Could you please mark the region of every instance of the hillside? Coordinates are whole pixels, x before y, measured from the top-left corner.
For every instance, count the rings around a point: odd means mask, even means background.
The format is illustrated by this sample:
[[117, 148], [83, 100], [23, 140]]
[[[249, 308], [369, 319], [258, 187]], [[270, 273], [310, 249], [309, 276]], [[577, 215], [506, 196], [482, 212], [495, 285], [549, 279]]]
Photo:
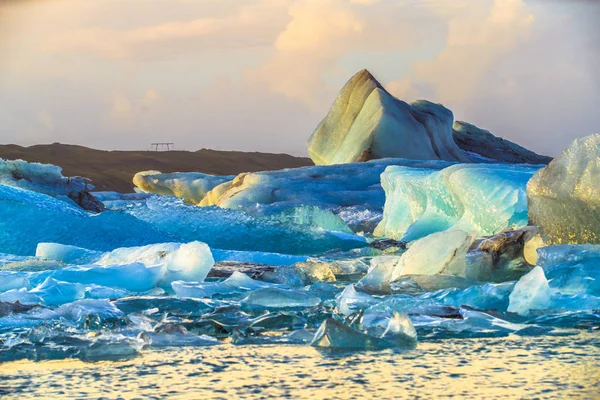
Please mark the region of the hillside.
[[15, 145], [0, 145], [0, 158], [9, 159], [21, 159], [32, 162], [48, 163], [62, 166], [64, 176], [81, 176], [90, 178], [98, 191], [108, 191], [129, 192], [133, 190], [132, 177], [137, 172], [145, 170], [158, 170], [162, 172], [188, 172], [195, 171], [218, 175], [228, 175], [249, 172], [306, 166], [312, 164], [310, 159], [281, 154], [233, 151], [220, 151], [203, 149], [195, 152], [185, 151], [105, 151], [74, 145], [55, 144], [26, 147]]

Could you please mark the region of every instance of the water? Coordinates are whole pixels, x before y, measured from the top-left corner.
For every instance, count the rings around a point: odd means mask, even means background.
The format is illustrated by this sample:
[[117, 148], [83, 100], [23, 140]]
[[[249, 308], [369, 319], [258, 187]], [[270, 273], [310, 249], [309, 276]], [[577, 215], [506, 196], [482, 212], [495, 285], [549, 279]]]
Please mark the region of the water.
[[355, 353], [323, 352], [307, 346], [254, 345], [240, 346], [228, 344], [207, 348], [175, 348], [158, 351], [143, 351], [139, 357], [123, 361], [105, 361], [92, 363], [70, 360], [38, 362], [20, 361], [0, 365], [0, 395], [10, 398], [165, 398], [247, 398], [282, 397], [306, 399], [327, 398], [436, 398], [453, 397], [476, 398], [545, 398], [596, 399], [600, 397], [600, 332], [594, 331], [571, 336], [519, 337], [472, 339], [450, 339], [420, 342], [416, 350], [402, 352], [395, 350]]

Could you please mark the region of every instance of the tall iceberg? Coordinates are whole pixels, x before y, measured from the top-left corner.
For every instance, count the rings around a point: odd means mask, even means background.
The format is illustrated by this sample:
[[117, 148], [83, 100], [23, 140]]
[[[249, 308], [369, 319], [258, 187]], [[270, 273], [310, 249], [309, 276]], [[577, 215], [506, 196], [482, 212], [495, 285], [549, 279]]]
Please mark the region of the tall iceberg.
[[452, 135], [453, 113], [441, 105], [422, 100], [409, 104], [390, 95], [376, 79], [366, 70], [361, 70], [347, 82], [326, 116], [309, 139], [308, 152], [315, 164], [336, 164], [390, 157], [399, 157], [411, 159], [469, 162], [470, 158], [455, 144]]

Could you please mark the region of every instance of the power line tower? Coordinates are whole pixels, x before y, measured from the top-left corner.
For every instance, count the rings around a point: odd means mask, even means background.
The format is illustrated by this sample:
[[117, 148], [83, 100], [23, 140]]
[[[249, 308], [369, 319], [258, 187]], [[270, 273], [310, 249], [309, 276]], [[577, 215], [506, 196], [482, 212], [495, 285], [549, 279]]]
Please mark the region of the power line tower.
[[154, 151], [159, 151], [159, 147], [161, 151], [170, 151], [173, 146], [174, 148], [174, 143], [170, 142], [158, 142], [156, 143], [151, 143], [151, 146]]

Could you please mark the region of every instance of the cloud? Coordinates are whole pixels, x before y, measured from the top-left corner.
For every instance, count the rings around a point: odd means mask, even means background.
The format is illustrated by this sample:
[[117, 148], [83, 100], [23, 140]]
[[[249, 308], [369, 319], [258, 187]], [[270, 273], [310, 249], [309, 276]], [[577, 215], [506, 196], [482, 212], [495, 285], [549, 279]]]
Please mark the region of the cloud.
[[327, 85], [326, 76], [344, 74], [344, 80], [349, 78], [348, 72], [339, 70], [339, 62], [348, 55], [365, 53], [362, 65], [351, 73], [373, 64], [368, 55], [388, 51], [410, 51], [427, 44], [436, 39], [437, 35], [438, 16], [422, 8], [412, 9], [410, 15], [404, 13], [403, 2], [391, 2], [379, 3], [374, 7], [375, 1], [321, 0], [300, 0], [293, 3], [289, 10], [290, 21], [277, 38], [272, 56], [260, 67], [248, 71], [247, 78], [257, 81], [261, 81], [271, 90], [303, 104], [314, 109], [321, 109], [331, 101], [330, 94], [332, 88]]
[[147, 111], [161, 100], [160, 94], [155, 89], [149, 89], [141, 96], [132, 100], [120, 92], [114, 92], [112, 98], [111, 106], [109, 114], [110, 117], [119, 120], [131, 120], [141, 115]]
[[[398, 97], [412, 97], [416, 94], [424, 94], [431, 95], [430, 88], [434, 89], [433, 97], [442, 101], [460, 101], [469, 97], [473, 92], [478, 90], [478, 85], [496, 62], [512, 50], [519, 42], [528, 39], [535, 19], [523, 0], [473, 0], [463, 9], [450, 16], [448, 22], [448, 31], [445, 48], [433, 59], [414, 63], [410, 76], [401, 82], [393, 82], [388, 85]], [[418, 87], [428, 87], [427, 93], [423, 93]]]
[[42, 47], [45, 51], [53, 53], [88, 53], [100, 59], [113, 60], [156, 60], [176, 55], [207, 51], [217, 52], [225, 48], [239, 48], [272, 44], [274, 38], [284, 22], [278, 17], [278, 10], [284, 11], [286, 2], [282, 0], [263, 0], [255, 4], [245, 5], [224, 16], [218, 17], [203, 17], [185, 21], [176, 21], [153, 25], [148, 25], [132, 29], [119, 29], [97, 28], [74, 30], [55, 35], [46, 40]]

